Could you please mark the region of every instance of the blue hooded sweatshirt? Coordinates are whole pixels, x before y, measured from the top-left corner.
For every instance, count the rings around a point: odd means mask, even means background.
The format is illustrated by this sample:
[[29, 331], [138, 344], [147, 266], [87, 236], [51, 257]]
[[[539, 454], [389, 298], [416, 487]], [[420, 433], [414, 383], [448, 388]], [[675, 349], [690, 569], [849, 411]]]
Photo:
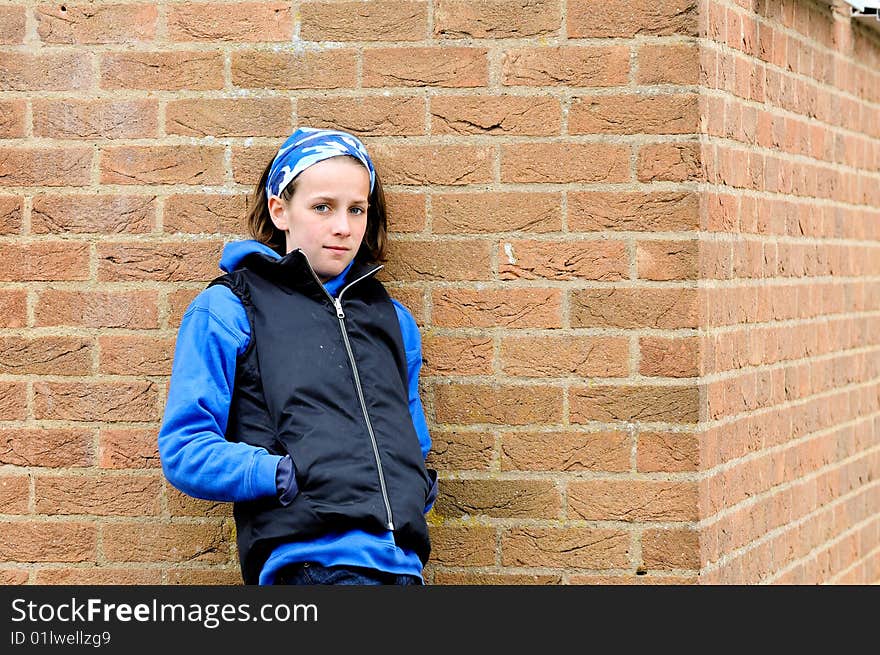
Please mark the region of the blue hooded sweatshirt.
[[[159, 452], [164, 474], [170, 483], [181, 492], [200, 499], [231, 502], [279, 495], [279, 465], [283, 458], [254, 445], [226, 441], [225, 434], [234, 383], [237, 357], [245, 351], [250, 341], [250, 327], [244, 307], [228, 286], [214, 285], [202, 291], [189, 305], [179, 327], [166, 405], [158, 439]], [[396, 546], [392, 532], [378, 533], [353, 530], [346, 532], [326, 534], [314, 541], [282, 543], [269, 556], [260, 575], [259, 584], [272, 584], [278, 571], [288, 564], [309, 561], [325, 566], [358, 566], [396, 574], [407, 574], [421, 577], [422, 565], [416, 553]], [[422, 362], [420, 333], [412, 315], [402, 304], [392, 299], [400, 325], [407, 359], [409, 409], [424, 458], [429, 453], [431, 442], [418, 389], [418, 377]], [[219, 267], [227, 273], [235, 270], [247, 255], [257, 252], [280, 258], [273, 249], [252, 239], [225, 244]], [[327, 281], [324, 285], [333, 298], [344, 284], [350, 264], [341, 274]], [[431, 510], [432, 499], [424, 512]]]

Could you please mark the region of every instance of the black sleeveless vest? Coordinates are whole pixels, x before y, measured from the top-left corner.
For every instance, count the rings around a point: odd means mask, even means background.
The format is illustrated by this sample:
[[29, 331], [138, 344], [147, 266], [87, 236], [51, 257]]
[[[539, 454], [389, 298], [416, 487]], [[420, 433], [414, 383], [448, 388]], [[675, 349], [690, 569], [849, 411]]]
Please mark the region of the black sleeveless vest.
[[226, 436], [227, 440], [260, 446], [277, 455], [291, 454], [300, 491], [289, 506], [283, 506], [273, 497], [233, 504], [239, 559], [245, 584], [256, 584], [267, 557], [279, 543], [312, 539], [327, 533], [357, 528], [374, 532], [391, 530], [397, 544], [415, 551], [424, 565], [431, 551], [424, 510], [431, 484], [408, 408], [407, 365], [398, 318], [386, 289], [373, 275], [380, 267], [352, 266], [336, 301], [328, 294], [300, 249], [278, 260], [257, 252], [246, 257], [238, 270], [211, 281], [229, 287], [243, 303], [252, 330], [248, 349], [238, 358]]

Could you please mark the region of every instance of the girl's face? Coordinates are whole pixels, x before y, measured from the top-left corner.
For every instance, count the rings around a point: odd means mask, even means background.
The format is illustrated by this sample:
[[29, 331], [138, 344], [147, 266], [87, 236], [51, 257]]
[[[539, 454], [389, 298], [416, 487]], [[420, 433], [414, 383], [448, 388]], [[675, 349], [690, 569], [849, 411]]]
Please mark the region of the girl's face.
[[369, 173], [365, 166], [350, 157], [340, 156], [323, 160], [310, 166], [297, 176], [292, 197], [286, 204], [273, 196], [268, 202], [270, 214], [276, 227], [286, 233], [286, 253], [298, 248], [303, 250], [316, 274], [323, 283], [340, 274], [357, 254], [366, 230], [370, 179]]

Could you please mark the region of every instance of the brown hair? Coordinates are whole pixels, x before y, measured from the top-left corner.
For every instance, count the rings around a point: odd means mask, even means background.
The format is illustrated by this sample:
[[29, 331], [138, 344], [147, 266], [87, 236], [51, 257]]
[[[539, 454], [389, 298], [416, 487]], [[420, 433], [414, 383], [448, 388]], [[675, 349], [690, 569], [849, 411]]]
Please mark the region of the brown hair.
[[[386, 257], [387, 243], [387, 217], [384, 193], [378, 173], [374, 171], [374, 186], [368, 198], [367, 227], [361, 245], [354, 259], [364, 263], [374, 263], [384, 261]], [[252, 238], [271, 247], [283, 257], [286, 253], [286, 242], [284, 233], [274, 225], [268, 210], [268, 199], [265, 187], [272, 164], [271, 160], [262, 173], [250, 199], [252, 203], [247, 212], [246, 220], [248, 232]], [[283, 202], [287, 203], [293, 195], [297, 181], [295, 177], [279, 194]], [[353, 161], [359, 161], [352, 156]], [[339, 155], [349, 157], [351, 155]]]

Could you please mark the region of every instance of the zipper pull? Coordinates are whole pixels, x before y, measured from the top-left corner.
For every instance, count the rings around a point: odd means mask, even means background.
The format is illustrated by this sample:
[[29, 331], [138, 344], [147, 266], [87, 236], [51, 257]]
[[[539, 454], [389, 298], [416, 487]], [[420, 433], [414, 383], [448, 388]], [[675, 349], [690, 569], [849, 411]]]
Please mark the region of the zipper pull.
[[336, 310], [338, 318], [343, 319], [345, 315], [342, 308], [340, 298], [334, 298], [333, 300]]

